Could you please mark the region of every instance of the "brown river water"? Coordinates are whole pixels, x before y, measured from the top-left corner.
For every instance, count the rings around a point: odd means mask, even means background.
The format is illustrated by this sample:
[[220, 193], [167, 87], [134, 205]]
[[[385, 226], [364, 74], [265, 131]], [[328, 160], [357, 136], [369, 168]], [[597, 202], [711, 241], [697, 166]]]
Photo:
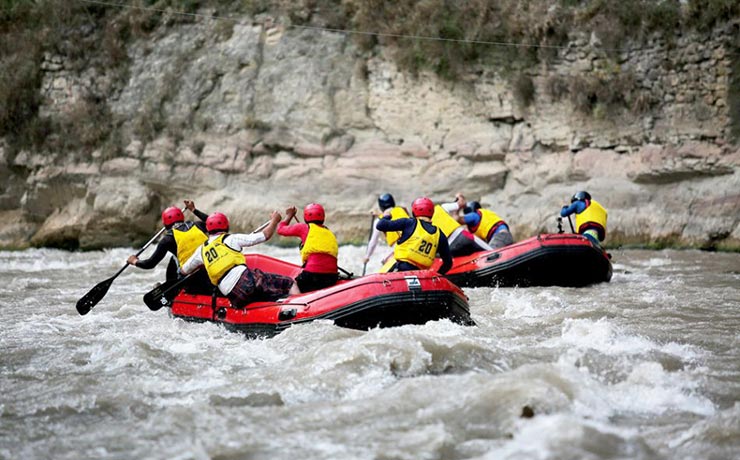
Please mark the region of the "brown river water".
[[[90, 288], [117, 272], [133, 249], [78, 253], [43, 249], [0, 253], [0, 459], [543, 459], [740, 459], [740, 254], [687, 251], [613, 250], [614, 274], [611, 282], [583, 288], [466, 288], [476, 326], [467, 328], [447, 321], [368, 331], [347, 330], [325, 321], [296, 326], [271, 339], [251, 340], [212, 324], [190, 323], [171, 318], [165, 309], [152, 313], [141, 301], [142, 295], [164, 276], [164, 264], [151, 272], [129, 268], [113, 284], [105, 298], [85, 317], [78, 316], [74, 305]], [[342, 246], [339, 265], [359, 274], [364, 247]], [[258, 246], [263, 253], [297, 262], [298, 249]]]

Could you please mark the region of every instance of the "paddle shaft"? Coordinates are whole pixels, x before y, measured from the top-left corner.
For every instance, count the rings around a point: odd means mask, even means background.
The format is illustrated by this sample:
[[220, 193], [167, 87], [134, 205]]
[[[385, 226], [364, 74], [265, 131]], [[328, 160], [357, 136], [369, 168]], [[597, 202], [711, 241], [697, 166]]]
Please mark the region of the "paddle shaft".
[[264, 223], [260, 225], [257, 229], [254, 230], [250, 233], [255, 233], [259, 232], [264, 229], [270, 224], [271, 220], [269, 220]]
[[575, 229], [574, 228], [573, 223], [572, 223], [570, 215], [567, 215], [568, 219], [572, 233], [576, 233]]
[[[162, 227], [138, 252], [134, 255], [137, 257], [143, 253], [166, 229], [166, 227]], [[111, 282], [117, 278], [130, 264], [127, 263], [115, 274], [107, 280]]]
[[[369, 246], [372, 239], [373, 229], [373, 225], [375, 221], [375, 215], [371, 213], [370, 226], [368, 240], [368, 248], [369, 250]], [[364, 262], [363, 267], [362, 275], [363, 277], [366, 273], [367, 262]]]
[[339, 272], [340, 271], [347, 275], [348, 279], [352, 279], [354, 276], [354, 274], [339, 266], [337, 267]]
[[[137, 257], [143, 253], [153, 242], [157, 240], [160, 236], [166, 229], [166, 227], [163, 227], [134, 255]], [[126, 263], [117, 273], [110, 278], [111, 281], [118, 277], [130, 264]]]
[[[86, 295], [79, 299], [76, 305], [76, 309], [80, 315], [85, 315], [106, 295], [113, 281], [124, 272], [129, 265], [127, 262], [123, 267], [116, 272], [113, 276], [99, 283], [90, 290]], [[166, 229], [166, 227], [162, 227], [136, 254], [137, 257], [145, 251], [153, 242], [157, 240]], [[183, 208], [183, 212], [188, 208]]]

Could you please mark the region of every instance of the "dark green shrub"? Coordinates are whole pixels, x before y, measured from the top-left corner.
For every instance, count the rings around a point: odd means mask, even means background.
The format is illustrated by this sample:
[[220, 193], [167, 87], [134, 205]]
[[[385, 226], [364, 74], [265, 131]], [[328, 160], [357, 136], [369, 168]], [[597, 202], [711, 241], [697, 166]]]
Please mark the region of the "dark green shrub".
[[0, 57], [0, 108], [0, 136], [17, 135], [23, 131], [29, 121], [35, 117], [40, 103], [39, 89], [41, 82], [41, 76], [39, 64], [41, 57], [39, 48], [33, 42], [21, 42], [16, 53]]
[[736, 143], [740, 142], [740, 59], [736, 58], [733, 63], [728, 99], [730, 122], [731, 129], [730, 134], [733, 139]]
[[[586, 115], [606, 115], [611, 116], [625, 110], [642, 111], [649, 109], [652, 103], [652, 98], [635, 84], [634, 75], [630, 72], [598, 72], [590, 74], [570, 76], [567, 80], [567, 95], [576, 110]], [[547, 86], [555, 93], [550, 95], [557, 99], [565, 96], [562, 92], [564, 87], [563, 81], [558, 81]]]
[[706, 30], [712, 28], [716, 23], [738, 17], [740, 14], [740, 3], [736, 0], [688, 0], [686, 15], [687, 24], [702, 30]]
[[514, 78], [513, 85], [513, 92], [515, 99], [520, 106], [524, 108], [529, 107], [535, 98], [535, 87], [532, 78], [524, 74], [519, 74]]
[[545, 92], [555, 101], [559, 101], [568, 96], [569, 92], [569, 78], [558, 74], [553, 74], [548, 77], [545, 83]]
[[679, 28], [681, 24], [681, 6], [679, 0], [661, 0], [663, 1], [650, 2], [644, 16], [644, 27], [646, 32], [664, 32], [671, 33]]

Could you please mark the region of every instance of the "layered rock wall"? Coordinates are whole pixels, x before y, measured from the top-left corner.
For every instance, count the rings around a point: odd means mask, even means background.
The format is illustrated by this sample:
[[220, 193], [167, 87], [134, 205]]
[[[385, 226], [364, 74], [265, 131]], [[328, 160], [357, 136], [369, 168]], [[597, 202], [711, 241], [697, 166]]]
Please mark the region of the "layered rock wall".
[[[317, 201], [326, 205], [329, 224], [344, 242], [363, 240], [367, 232], [367, 215], [379, 193], [392, 192], [400, 204], [425, 194], [441, 202], [461, 191], [504, 216], [520, 239], [541, 231], [555, 231], [555, 214], [576, 190], [586, 189], [609, 209], [609, 243], [661, 244], [740, 248], [740, 151], [731, 137], [739, 131], [737, 94], [740, 41], [737, 23], [725, 24], [710, 33], [653, 38], [620, 51], [605, 50], [592, 37], [577, 37], [556, 56], [513, 77], [496, 68], [477, 67], [453, 83], [426, 72], [412, 76], [398, 69], [386, 47], [362, 53], [345, 34], [299, 29], [245, 19], [228, 27], [207, 20], [160, 29], [149, 39], [129, 44], [130, 67], [125, 85], [100, 70], [70, 68], [64, 56], [46, 55], [43, 67], [43, 114], [61, 117], [91, 97], [104, 99], [123, 148], [115, 152], [101, 148], [90, 155], [24, 151], [14, 156], [0, 142], [0, 223], [0, 244], [5, 246], [42, 245], [89, 248], [138, 243], [157, 230], [159, 210], [190, 197], [203, 211], [224, 211], [232, 217], [234, 229], [249, 229], [266, 220], [270, 210]], [[523, 100], [517, 89], [523, 81], [531, 93]]]

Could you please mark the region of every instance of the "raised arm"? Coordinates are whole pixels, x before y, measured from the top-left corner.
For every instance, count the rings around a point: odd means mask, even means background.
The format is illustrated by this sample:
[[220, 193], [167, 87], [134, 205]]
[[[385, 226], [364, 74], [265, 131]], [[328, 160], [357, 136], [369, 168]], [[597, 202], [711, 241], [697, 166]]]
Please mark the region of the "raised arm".
[[274, 210], [271, 214], [270, 219], [270, 223], [262, 232], [265, 238], [265, 241], [269, 240], [275, 232], [276, 228], [282, 217], [278, 210]]
[[582, 201], [576, 201], [567, 206], [563, 206], [560, 212], [560, 217], [566, 217], [574, 213], [579, 213], [586, 209], [586, 204]]
[[377, 246], [381, 233], [376, 227], [377, 223], [377, 219], [374, 224], [370, 239], [368, 243], [366, 254], [363, 260], [366, 262], [368, 261], [374, 252]]
[[409, 224], [409, 220], [415, 221], [412, 219], [406, 218], [391, 220], [389, 216], [383, 216], [383, 218], [379, 219], [375, 226], [377, 230], [385, 232], [390, 231], [403, 231]]
[[184, 203], [187, 209], [191, 211], [197, 217], [202, 221], [204, 221], [208, 218], [208, 214], [205, 213], [197, 209], [196, 208], [194, 202], [190, 200], [184, 200]]

